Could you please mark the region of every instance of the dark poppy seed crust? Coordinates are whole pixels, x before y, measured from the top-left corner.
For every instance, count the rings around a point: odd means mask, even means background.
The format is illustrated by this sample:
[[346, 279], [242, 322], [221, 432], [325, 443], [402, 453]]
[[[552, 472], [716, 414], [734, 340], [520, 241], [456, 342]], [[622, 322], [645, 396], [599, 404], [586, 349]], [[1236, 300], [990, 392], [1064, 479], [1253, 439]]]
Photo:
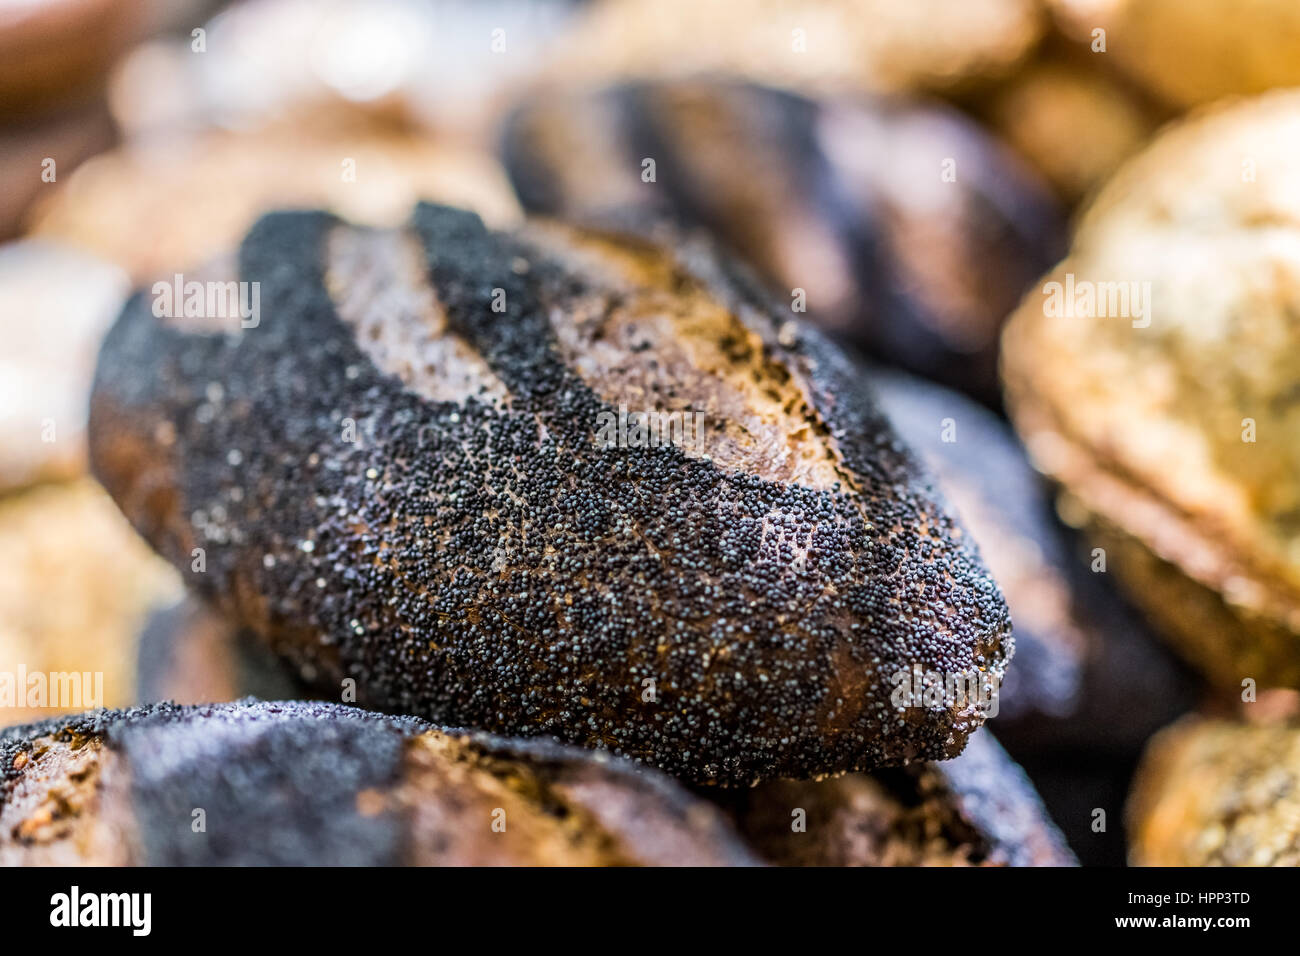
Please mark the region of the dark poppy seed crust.
[[502, 738], [328, 703], [246, 701], [186, 707], [168, 704], [60, 717], [0, 731], [0, 865], [80, 864], [103, 865], [644, 865], [746, 866], [758, 863], [718, 811], [664, 775], [625, 761], [547, 740]]
[[[411, 222], [449, 329], [480, 354], [508, 395], [435, 402], [375, 363], [338, 312], [327, 288], [324, 248], [338, 221], [323, 213], [277, 213], [260, 221], [240, 249], [240, 279], [261, 283], [261, 324], [238, 334], [189, 333], [153, 317], [146, 295], [133, 298], [104, 342], [92, 400], [92, 460], [96, 473], [139, 529], [207, 598], [264, 638], [329, 693], [350, 677], [360, 703], [502, 733], [541, 734], [616, 751], [692, 780], [736, 784], [773, 776], [805, 776], [953, 756], [983, 718], [972, 706], [894, 708], [890, 675], [914, 664], [945, 674], [982, 669], [1000, 678], [1012, 649], [1005, 603], [959, 526], [937, 503], [929, 480], [878, 414], [853, 365], [818, 333], [766, 302], [753, 283], [697, 243], [674, 249], [669, 286], [707, 295], [730, 311], [744, 333], [725, 344], [774, 394], [803, 396], [781, 427], [828, 452], [815, 467], [843, 476], [837, 485], [776, 481], [676, 447], [605, 447], [593, 440], [600, 414], [615, 407], [563, 361], [554, 330], [555, 315], [619, 309], [621, 299], [571, 264], [580, 235], [490, 233], [472, 213], [422, 204]], [[190, 571], [194, 548], [205, 549], [206, 571]], [[709, 426], [744, 437], [732, 421]], [[651, 255], [629, 239], [627, 255]]]

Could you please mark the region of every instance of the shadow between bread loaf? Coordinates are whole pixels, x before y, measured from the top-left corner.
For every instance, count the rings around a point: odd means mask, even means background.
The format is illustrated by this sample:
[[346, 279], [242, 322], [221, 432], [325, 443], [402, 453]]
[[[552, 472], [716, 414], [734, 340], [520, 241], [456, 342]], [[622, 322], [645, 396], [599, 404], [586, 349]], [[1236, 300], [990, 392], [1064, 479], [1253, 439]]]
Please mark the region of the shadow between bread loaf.
[[[957, 522], [940, 507], [927, 477], [880, 417], [850, 361], [818, 334], [768, 303], [750, 280], [697, 242], [662, 250], [635, 240], [534, 224], [513, 233], [489, 232], [474, 214], [423, 204], [401, 234], [361, 234], [323, 212], [270, 214], [251, 231], [240, 251], [240, 280], [260, 284], [260, 322], [228, 333], [186, 331], [186, 319], [159, 320], [144, 293], [134, 297], [103, 344], [92, 403], [92, 466], [127, 514], [162, 553], [189, 572], [191, 584], [329, 689], [354, 685], [358, 702], [493, 731], [553, 736], [622, 753], [693, 780], [737, 784], [772, 776], [805, 776], [956, 755], [984, 716], [975, 700], [898, 708], [890, 700], [898, 671], [1001, 677], [1012, 648], [1004, 601]], [[686, 416], [698, 431], [653, 433], [644, 422], [661, 414]]]

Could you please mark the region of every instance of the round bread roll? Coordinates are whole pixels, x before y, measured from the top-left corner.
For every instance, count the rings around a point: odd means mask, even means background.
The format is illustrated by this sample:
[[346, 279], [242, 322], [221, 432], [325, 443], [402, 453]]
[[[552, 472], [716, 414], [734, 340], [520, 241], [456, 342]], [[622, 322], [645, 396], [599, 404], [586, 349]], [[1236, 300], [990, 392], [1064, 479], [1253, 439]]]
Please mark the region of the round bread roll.
[[980, 105], [980, 112], [996, 132], [1049, 181], [1063, 201], [1073, 204], [1094, 192], [1124, 160], [1144, 146], [1156, 129], [1158, 113], [1108, 71], [1050, 48], [1052, 54], [1042, 54]]
[[[362, 230], [321, 212], [268, 215], [243, 242], [239, 275], [261, 298], [255, 322], [233, 316], [165, 317], [167, 288], [136, 296], [104, 341], [91, 408], [92, 466], [145, 537], [182, 570], [204, 548], [207, 569], [186, 579], [233, 621], [257, 632], [334, 695], [345, 678], [356, 682], [358, 703], [511, 734], [548, 734], [633, 756], [693, 780], [737, 785], [774, 775], [812, 775], [954, 756], [983, 718], [982, 702], [956, 684], [1001, 680], [1012, 648], [1005, 604], [957, 524], [937, 505], [926, 477], [877, 412], [856, 367], [817, 332], [779, 309], [698, 241], [663, 250], [634, 238], [541, 225], [494, 233], [470, 212], [422, 204], [404, 230]], [[894, 703], [895, 674], [913, 670], [940, 678], [951, 692]]]
[[0, 866], [63, 865], [252, 866], [524, 865], [753, 865], [757, 862], [718, 812], [662, 775], [602, 755], [541, 740], [523, 741], [436, 727], [412, 718], [394, 718], [323, 702], [244, 702], [198, 707], [157, 706], [95, 713], [0, 731]]
[[631, 79], [680, 78], [706, 73], [734, 76], [802, 91], [827, 92], [866, 91], [878, 93], [957, 89], [1006, 74], [1036, 45], [1044, 29], [1044, 14], [1036, 0], [807, 0], [797, 4], [774, 0], [607, 0], [589, 5], [573, 27], [556, 44], [546, 76], [561, 84]]
[[1138, 774], [1128, 810], [1133, 866], [1300, 866], [1300, 730], [1294, 725], [1268, 723], [1257, 725], [1189, 717], [1154, 737]]
[[1009, 411], [1036, 465], [1064, 487], [1060, 510], [1070, 522], [1085, 527], [1107, 554], [1108, 572], [1214, 683], [1236, 689], [1248, 677], [1263, 685], [1300, 685], [1300, 454], [1300, 407], [1293, 399], [1300, 382], [1296, 311], [1300, 306], [1300, 190], [1300, 93], [1285, 92], [1212, 110], [1171, 128], [1113, 178], [1082, 217], [1070, 255], [1026, 298], [1003, 334], [1003, 370]]
[[133, 701], [135, 669], [133, 663], [135, 641], [151, 611], [177, 600], [182, 589], [176, 572], [147, 548], [98, 486], [86, 478], [73, 482], [44, 485], [0, 498], [0, 633], [0, 725], [33, 720], [63, 711], [122, 706]]
[[77, 246], [124, 267], [137, 284], [171, 281], [178, 270], [199, 268], [228, 253], [258, 217], [272, 208], [323, 207], [361, 223], [390, 226], [401, 222], [417, 198], [439, 199], [472, 208], [493, 224], [507, 223], [517, 218], [518, 210], [505, 177], [489, 156], [359, 118], [304, 112], [294, 120], [235, 130], [203, 129], [143, 140], [88, 161], [36, 211], [32, 234]]
[[1103, 39], [1096, 31], [1104, 31], [1104, 50], [1098, 53], [1175, 107], [1189, 107], [1234, 94], [1257, 94], [1273, 88], [1300, 84], [1300, 7], [1288, 0], [1048, 0], [1056, 19], [1069, 34], [1093, 46]]

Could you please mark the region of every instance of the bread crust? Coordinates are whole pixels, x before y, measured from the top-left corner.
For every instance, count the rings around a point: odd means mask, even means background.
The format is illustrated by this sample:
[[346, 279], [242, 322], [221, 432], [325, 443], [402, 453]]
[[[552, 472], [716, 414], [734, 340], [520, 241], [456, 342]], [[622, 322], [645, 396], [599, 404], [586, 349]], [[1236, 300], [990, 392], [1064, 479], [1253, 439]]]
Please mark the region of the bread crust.
[[1300, 27], [1300, 11], [1288, 0], [1199, 0], [1196, 4], [1173, 0], [1050, 0], [1047, 5], [1062, 28], [1072, 39], [1092, 44], [1100, 27], [1110, 43], [1104, 58], [1172, 106], [1181, 109], [1235, 95], [1249, 95], [1300, 83], [1300, 66], [1295, 53], [1295, 36]]
[[[914, 665], [944, 674], [979, 671], [1000, 680], [1012, 648], [1005, 605], [961, 527], [939, 507], [925, 474], [890, 431], [846, 358], [814, 331], [779, 315], [753, 286], [704, 246], [684, 244], [670, 255], [636, 241], [579, 234], [492, 233], [472, 213], [421, 205], [412, 220], [448, 330], [480, 354], [509, 395], [439, 403], [377, 366], [337, 314], [324, 280], [323, 249], [340, 222], [322, 213], [277, 214], [263, 219], [242, 246], [241, 277], [262, 283], [263, 323], [234, 335], [189, 334], [153, 317], [143, 295], [128, 305], [101, 350], [91, 414], [92, 466], [130, 518], [162, 553], [186, 568], [195, 547], [207, 547], [207, 572], [189, 575], [192, 586], [335, 692], [345, 677], [356, 682], [357, 702], [510, 734], [547, 734], [616, 751], [690, 779], [735, 784], [775, 775], [802, 776], [956, 755], [984, 715], [975, 702], [895, 709], [891, 674]], [[552, 321], [602, 323], [647, 293], [636, 262], [665, 277], [653, 310], [681, 309], [667, 328], [687, 336], [698, 310], [713, 307], [728, 322], [727, 364], [694, 371], [722, 386], [740, 370], [763, 386], [746, 412], [796, 440], [782, 449], [820, 449], [817, 474], [842, 477], [831, 487], [776, 480], [709, 459], [712, 435], [742, 450], [770, 433], [704, 405], [706, 453], [677, 446], [605, 447], [596, 437], [600, 415], [614, 410], [563, 358]], [[674, 409], [674, 380], [657, 380], [638, 400]], [[609, 370], [618, 390], [643, 381], [626, 370]], [[774, 412], [759, 399], [770, 393], [790, 403]], [[660, 343], [651, 337], [634, 348], [654, 354]]]
[[979, 543], [983, 559], [1003, 591], [1015, 624], [1017, 657], [1000, 689], [998, 714], [994, 724], [999, 739], [1018, 760], [1037, 755], [1056, 760], [1064, 750], [1135, 760], [1149, 736], [1196, 705], [1199, 684], [1117, 591], [1111, 573], [1133, 574], [1135, 565], [1108, 540], [1103, 541], [1109, 564], [1101, 566], [1078, 535], [1061, 526], [1050, 488], [1045, 487], [1006, 421], [958, 394], [899, 372], [880, 370], [872, 375], [872, 386], [893, 427], [931, 469], [949, 503]]
[[662, 775], [610, 757], [544, 740], [515, 740], [431, 725], [413, 718], [393, 718], [332, 703], [246, 701], [184, 708], [166, 704], [62, 718], [0, 731], [0, 859], [6, 866], [42, 863], [117, 865], [754, 865], [758, 863], [717, 811]]
[[784, 299], [801, 296], [808, 314], [824, 329], [852, 341], [886, 361], [972, 392], [985, 402], [997, 401], [996, 354], [1000, 326], [1034, 277], [1063, 253], [1066, 243], [1065, 219], [1044, 185], [1010, 153], [955, 110], [900, 101], [846, 98], [814, 101], [777, 89], [721, 79], [632, 84], [562, 95], [542, 91], [519, 104], [502, 129], [502, 158], [525, 210], [579, 224], [638, 226], [661, 219], [709, 233], [749, 264]]
[[[1171, 127], [1121, 169], [1082, 216], [1071, 254], [1027, 296], [1003, 334], [1002, 370], [1008, 409], [1036, 465], [1066, 489], [1062, 512], [1134, 556], [1110, 573], [1209, 679], [1224, 687], [1238, 687], [1246, 676], [1265, 684], [1296, 686], [1300, 679], [1300, 552], [1297, 533], [1300, 498], [1295, 430], [1300, 420], [1293, 397], [1299, 375], [1293, 316], [1300, 276], [1294, 233], [1300, 214], [1292, 188], [1300, 133], [1300, 95], [1286, 90], [1248, 101], [1220, 105]], [[1099, 290], [1093, 316], [1049, 306], [1051, 291]], [[1116, 314], [1102, 285], [1143, 295], [1146, 314]]]
[[850, 774], [822, 781], [770, 781], [731, 797], [728, 808], [740, 831], [769, 862], [781, 865], [814, 866], [1076, 866], [1077, 862], [1043, 807], [1027, 777], [986, 730], [974, 736], [966, 751], [956, 759], [870, 774]]
[[1300, 866], [1300, 732], [1293, 723], [1266, 723], [1258, 726], [1221, 720], [1186, 718], [1154, 737], [1138, 771], [1127, 810], [1133, 866]]
[[561, 37], [544, 78], [568, 86], [628, 77], [742, 76], [787, 88], [821, 93], [866, 90], [890, 93], [969, 90], [1009, 72], [1037, 45], [1046, 26], [1042, 8], [1031, 0], [917, 0], [902, 4], [886, 0], [813, 0], [794, 6], [782, 0], [716, 0], [703, 4], [685, 0], [617, 0], [586, 7], [572, 30]]

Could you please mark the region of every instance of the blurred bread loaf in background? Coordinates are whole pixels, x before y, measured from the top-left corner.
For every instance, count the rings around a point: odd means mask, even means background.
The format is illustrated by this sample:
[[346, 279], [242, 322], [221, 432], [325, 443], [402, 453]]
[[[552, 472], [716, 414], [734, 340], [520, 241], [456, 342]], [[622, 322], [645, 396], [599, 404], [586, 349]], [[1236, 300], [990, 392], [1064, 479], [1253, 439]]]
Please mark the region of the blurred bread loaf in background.
[[1057, 259], [1066, 246], [1063, 212], [1040, 179], [1008, 150], [955, 110], [936, 103], [850, 98], [811, 100], [774, 88], [720, 81], [633, 84], [561, 95], [540, 93], [517, 105], [502, 133], [502, 159], [526, 210], [582, 224], [648, 228], [660, 221], [711, 233], [755, 268], [779, 297], [836, 335], [892, 363], [961, 387], [987, 402], [996, 403], [996, 346], [1001, 323], [1038, 271]]
[[1294, 398], [1300, 379], [1295, 313], [1300, 282], [1300, 251], [1293, 236], [1300, 212], [1295, 185], [1300, 165], [1300, 92], [1278, 91], [1258, 98], [1215, 106], [1171, 127], [1117, 173], [1082, 215], [1070, 254], [1028, 295], [1004, 332], [1002, 362], [1010, 414], [1035, 464], [1063, 487], [1062, 513], [1109, 553], [1112, 577], [1210, 680], [1228, 689], [1249, 678], [1263, 685], [1300, 685], [1300, 447], [1294, 440], [1300, 421]]

